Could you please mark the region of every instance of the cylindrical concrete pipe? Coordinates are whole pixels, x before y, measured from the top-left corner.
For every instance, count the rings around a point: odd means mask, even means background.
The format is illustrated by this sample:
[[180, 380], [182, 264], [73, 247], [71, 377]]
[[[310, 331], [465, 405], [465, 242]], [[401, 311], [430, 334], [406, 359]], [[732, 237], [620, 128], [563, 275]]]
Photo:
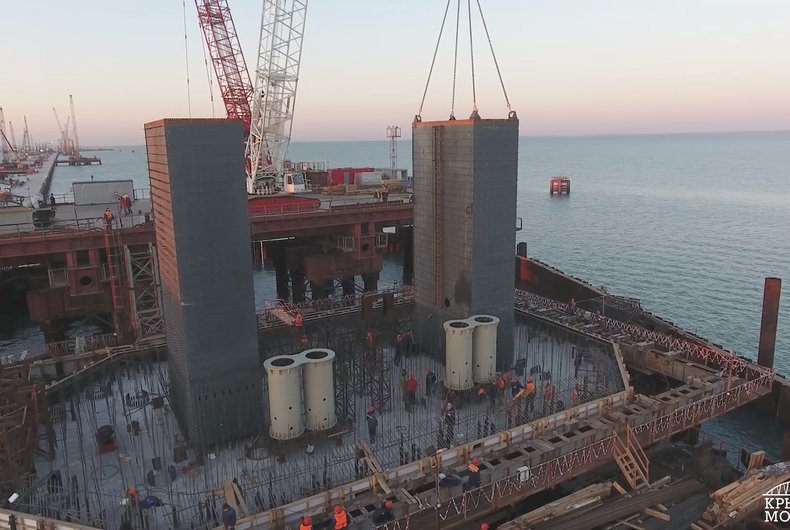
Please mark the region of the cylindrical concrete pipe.
[[473, 331], [475, 326], [467, 320], [449, 320], [443, 324], [446, 335], [446, 349], [445, 364], [446, 368], [445, 383], [446, 388], [458, 391], [469, 390], [474, 386], [472, 365], [473, 349]]
[[265, 360], [264, 365], [267, 374], [270, 421], [270, 437], [277, 440], [288, 440], [296, 438], [304, 433], [305, 427], [303, 412], [302, 385], [302, 360], [295, 356], [281, 355]]
[[496, 370], [497, 342], [497, 330], [500, 320], [498, 317], [490, 315], [476, 315], [469, 318], [475, 325], [473, 335], [474, 339], [473, 354], [473, 379], [475, 383], [488, 383], [494, 380]]
[[336, 425], [337, 421], [335, 410], [333, 372], [333, 365], [335, 357], [335, 352], [328, 349], [315, 348], [303, 351], [300, 355], [303, 359], [304, 390], [306, 417], [306, 429], [311, 430], [326, 430]]

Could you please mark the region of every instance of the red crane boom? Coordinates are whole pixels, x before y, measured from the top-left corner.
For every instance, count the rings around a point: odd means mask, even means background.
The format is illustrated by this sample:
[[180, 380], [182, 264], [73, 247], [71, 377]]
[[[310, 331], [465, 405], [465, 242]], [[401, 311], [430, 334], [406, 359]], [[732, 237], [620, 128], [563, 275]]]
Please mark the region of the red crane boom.
[[251, 100], [253, 93], [253, 87], [229, 8], [226, 0], [195, 0], [199, 20], [209, 51], [222, 98], [229, 118], [239, 119], [243, 122], [245, 143], [249, 134], [251, 122]]

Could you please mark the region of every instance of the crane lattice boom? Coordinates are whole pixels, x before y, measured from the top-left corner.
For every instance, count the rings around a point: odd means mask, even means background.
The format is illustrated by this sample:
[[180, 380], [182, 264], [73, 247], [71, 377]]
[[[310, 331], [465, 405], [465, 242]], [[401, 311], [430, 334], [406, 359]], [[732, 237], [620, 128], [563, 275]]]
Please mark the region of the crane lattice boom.
[[291, 134], [307, 9], [307, 0], [264, 0], [254, 94], [253, 96], [251, 129], [247, 147], [247, 153], [253, 177], [253, 192], [260, 191], [264, 177], [281, 177]]
[[253, 87], [229, 8], [226, 0], [195, 0], [199, 20], [210, 55], [222, 98], [229, 118], [234, 118], [242, 121], [245, 133], [245, 141], [249, 133], [251, 117], [250, 101], [253, 93]]

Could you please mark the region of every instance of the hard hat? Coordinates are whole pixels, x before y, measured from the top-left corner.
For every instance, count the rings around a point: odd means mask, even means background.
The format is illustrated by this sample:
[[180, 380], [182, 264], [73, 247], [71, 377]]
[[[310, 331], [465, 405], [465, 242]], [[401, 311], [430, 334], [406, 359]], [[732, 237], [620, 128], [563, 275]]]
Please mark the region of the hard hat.
[[374, 413], [376, 411], [375, 407], [371, 406], [370, 406], [367, 411], [369, 413]]
[[442, 473], [438, 473], [440, 474], [438, 475], [440, 480], [442, 480], [446, 478], [446, 475]]
[[335, 513], [342, 513], [343, 510], [341, 506], [339, 505], [335, 505], [334, 510]]
[[311, 517], [309, 516], [304, 516], [303, 521], [304, 524], [311, 524], [312, 522]]
[[393, 508], [393, 502], [388, 500], [387, 502], [386, 500], [385, 507], [388, 508]]
[[482, 523], [480, 529], [483, 530], [488, 530], [489, 528], [488, 524], [486, 523]]
[[479, 461], [478, 457], [474, 457], [473, 456], [472, 463], [476, 465], [480, 462]]
[[527, 382], [533, 382], [533, 378], [532, 377], [528, 377]]

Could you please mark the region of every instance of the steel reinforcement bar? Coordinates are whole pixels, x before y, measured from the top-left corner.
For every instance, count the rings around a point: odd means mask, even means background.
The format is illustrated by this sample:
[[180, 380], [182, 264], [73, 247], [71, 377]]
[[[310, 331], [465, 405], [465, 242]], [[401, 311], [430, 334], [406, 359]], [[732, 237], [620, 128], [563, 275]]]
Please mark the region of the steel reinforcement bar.
[[[775, 376], [774, 371], [723, 351], [707, 346], [696, 344], [690, 341], [651, 331], [637, 325], [620, 321], [595, 313], [576, 307], [571, 314], [578, 316], [591, 323], [595, 323], [603, 328], [629, 335], [634, 339], [640, 342], [652, 342], [666, 348], [670, 351], [679, 351], [689, 360], [702, 363], [707, 365], [711, 363], [720, 368], [728, 370], [747, 379], [754, 379], [770, 376], [772, 381]], [[516, 289], [515, 294], [515, 305], [531, 304], [540, 307], [565, 312], [569, 312], [569, 305], [524, 291]]]

